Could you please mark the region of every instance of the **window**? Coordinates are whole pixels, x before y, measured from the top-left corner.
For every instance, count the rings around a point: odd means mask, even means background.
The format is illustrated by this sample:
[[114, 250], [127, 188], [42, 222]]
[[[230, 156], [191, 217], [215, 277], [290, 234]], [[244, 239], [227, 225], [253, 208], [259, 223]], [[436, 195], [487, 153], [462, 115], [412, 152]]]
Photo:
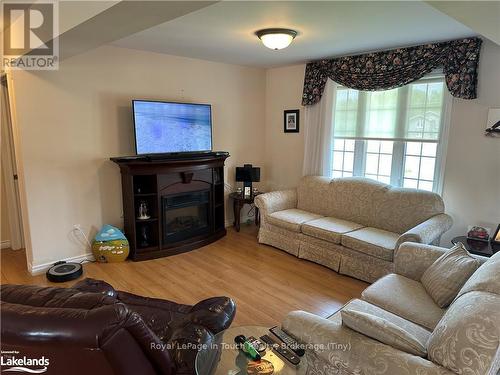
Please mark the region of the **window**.
[[391, 174], [393, 145], [393, 141], [384, 141], [368, 140], [366, 144], [366, 160], [364, 172], [365, 177], [371, 178], [382, 182], [390, 184]]
[[440, 159], [443, 145], [442, 136], [444, 129], [445, 83], [442, 77], [423, 79], [400, 88], [391, 90], [372, 92], [360, 91], [338, 86], [334, 110], [333, 151], [333, 177], [362, 176], [374, 179], [392, 185], [434, 191], [440, 190]]
[[347, 139], [334, 139], [334, 145], [333, 168], [333, 177], [346, 177], [353, 176], [354, 161], [354, 157], [355, 141]]

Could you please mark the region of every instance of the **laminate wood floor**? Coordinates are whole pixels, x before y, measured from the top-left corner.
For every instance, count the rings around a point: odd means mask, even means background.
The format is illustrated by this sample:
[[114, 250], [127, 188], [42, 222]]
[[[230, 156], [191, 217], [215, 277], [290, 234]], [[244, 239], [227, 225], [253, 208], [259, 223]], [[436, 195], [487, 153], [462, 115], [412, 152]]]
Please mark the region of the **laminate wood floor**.
[[[146, 296], [173, 300], [180, 303], [193, 304], [202, 299], [214, 296], [225, 295], [234, 299], [238, 307], [234, 325], [260, 325], [269, 326], [278, 324], [290, 310], [304, 310], [326, 317], [332, 314], [350, 299], [359, 297], [368, 284], [352, 278], [340, 275], [329, 269], [311, 262], [299, 259], [282, 251], [269, 246], [258, 244], [256, 237], [257, 229], [252, 225], [242, 225], [241, 233], [229, 228], [227, 236], [214, 243], [194, 251], [169, 257], [149, 261], [102, 264], [103, 263], [85, 263], [84, 268], [84, 276], [104, 280], [118, 289]], [[1, 283], [69, 286], [76, 282], [56, 284], [47, 281], [44, 274], [33, 276], [27, 271], [24, 251], [1, 250]]]

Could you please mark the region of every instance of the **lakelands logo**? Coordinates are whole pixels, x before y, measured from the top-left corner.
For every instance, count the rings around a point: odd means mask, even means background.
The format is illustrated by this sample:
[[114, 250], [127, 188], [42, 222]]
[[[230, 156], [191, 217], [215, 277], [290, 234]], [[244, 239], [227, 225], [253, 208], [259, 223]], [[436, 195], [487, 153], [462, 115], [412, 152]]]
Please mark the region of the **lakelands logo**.
[[6, 69], [37, 70], [54, 70], [58, 68], [59, 51], [58, 34], [58, 1], [42, 0], [44, 1], [27, 2], [2, 1], [3, 36], [2, 67]]
[[41, 374], [47, 372], [49, 364], [49, 359], [43, 356], [39, 358], [31, 358], [24, 356], [19, 356], [19, 352], [15, 351], [2, 351], [0, 356], [1, 372], [21, 372], [35, 374]]

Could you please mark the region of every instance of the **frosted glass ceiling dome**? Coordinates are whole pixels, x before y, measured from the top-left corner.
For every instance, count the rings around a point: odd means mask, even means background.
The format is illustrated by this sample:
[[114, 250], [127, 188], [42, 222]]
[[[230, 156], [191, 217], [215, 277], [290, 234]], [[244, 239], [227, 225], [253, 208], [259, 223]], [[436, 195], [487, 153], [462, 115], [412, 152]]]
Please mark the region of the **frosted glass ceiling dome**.
[[278, 50], [283, 49], [289, 46], [298, 33], [295, 30], [279, 28], [271, 28], [259, 30], [255, 33], [262, 42], [266, 47], [274, 50]]

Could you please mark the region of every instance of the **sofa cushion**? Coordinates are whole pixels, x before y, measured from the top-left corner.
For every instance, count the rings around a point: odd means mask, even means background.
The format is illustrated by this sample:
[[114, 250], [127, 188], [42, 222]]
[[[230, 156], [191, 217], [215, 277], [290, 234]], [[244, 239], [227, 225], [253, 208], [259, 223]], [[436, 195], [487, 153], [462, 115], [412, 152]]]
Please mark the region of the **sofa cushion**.
[[462, 244], [458, 244], [438, 258], [424, 273], [421, 278], [421, 282], [427, 292], [440, 307], [445, 308], [451, 303], [465, 283], [478, 268], [480, 266], [480, 262], [469, 254]]
[[434, 330], [428, 344], [429, 359], [436, 363], [449, 369], [458, 374], [494, 374], [489, 371], [499, 346], [500, 336], [500, 296], [492, 293], [482, 292], [470, 292], [458, 298], [450, 307]]
[[356, 331], [390, 346], [412, 354], [424, 357], [427, 355], [427, 342], [431, 334], [429, 331], [409, 321], [362, 300], [357, 299], [350, 302], [341, 310], [342, 323], [348, 327]]
[[431, 330], [435, 327], [444, 314], [445, 310], [439, 307], [427, 293], [423, 285], [419, 282], [400, 275], [390, 274], [380, 279], [363, 291], [362, 295], [362, 299], [380, 307], [401, 317]]
[[341, 239], [341, 244], [352, 249], [383, 260], [392, 261], [395, 247], [399, 237], [399, 234], [390, 232], [384, 230], [368, 227], [344, 234]]
[[313, 220], [303, 224], [301, 230], [304, 234], [338, 244], [341, 242], [341, 235], [364, 227], [360, 224], [331, 217], [324, 217], [319, 219]]
[[472, 291], [485, 291], [499, 295], [500, 295], [500, 252], [497, 252], [482, 265], [479, 268], [467, 281], [459, 292], [457, 298], [466, 293]]
[[268, 222], [279, 227], [292, 231], [296, 232], [300, 232], [302, 224], [309, 221], [315, 220], [323, 216], [312, 213], [298, 209], [288, 209], [286, 210], [278, 211], [271, 214], [267, 217]]

